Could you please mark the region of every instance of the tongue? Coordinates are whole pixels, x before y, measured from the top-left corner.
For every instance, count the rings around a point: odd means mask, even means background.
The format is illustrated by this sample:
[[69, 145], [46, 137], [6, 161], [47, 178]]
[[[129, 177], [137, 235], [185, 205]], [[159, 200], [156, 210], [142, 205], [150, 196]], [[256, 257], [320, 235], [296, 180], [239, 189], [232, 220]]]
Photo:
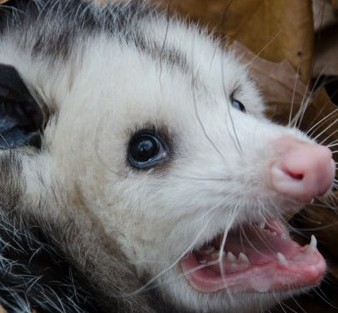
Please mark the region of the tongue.
[[267, 230], [256, 228], [247, 229], [245, 233], [235, 232], [229, 233], [224, 247], [224, 251], [220, 252], [221, 238], [215, 239], [211, 246], [190, 254], [180, 262], [184, 274], [191, 286], [202, 292], [213, 292], [225, 289], [244, 292], [271, 292], [302, 288], [318, 284], [324, 275], [326, 266], [325, 261], [316, 248], [315, 238], [313, 237], [310, 245], [302, 247], [290, 239], [286, 233], [277, 227]]

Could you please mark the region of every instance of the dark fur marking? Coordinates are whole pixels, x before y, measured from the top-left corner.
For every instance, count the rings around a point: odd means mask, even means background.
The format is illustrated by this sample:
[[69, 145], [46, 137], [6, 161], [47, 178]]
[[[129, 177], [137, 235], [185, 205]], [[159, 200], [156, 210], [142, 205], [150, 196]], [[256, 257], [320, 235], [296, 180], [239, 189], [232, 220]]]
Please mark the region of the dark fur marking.
[[135, 44], [138, 49], [147, 54], [155, 61], [160, 63], [164, 61], [169, 65], [173, 66], [178, 68], [184, 72], [188, 72], [189, 66], [186, 57], [174, 48], [168, 47], [162, 46], [164, 47], [160, 47], [155, 43], [151, 42], [147, 42], [144, 37], [139, 33], [135, 39], [134, 37]]
[[[28, 228], [22, 220], [14, 224], [2, 211], [0, 217], [1, 231], [1, 247], [0, 252], [1, 256], [0, 269], [0, 301], [5, 308], [10, 312], [31, 312], [32, 309], [37, 309], [41, 312], [79, 313], [90, 312], [96, 313], [101, 312], [100, 307], [94, 299], [91, 291], [90, 285], [85, 277], [76, 270], [67, 260], [60, 250], [55, 249], [44, 236], [40, 233], [37, 227], [33, 231]], [[87, 286], [85, 289], [80, 286]]]
[[0, 64], [0, 149], [14, 148], [25, 145], [30, 145], [39, 148], [41, 145], [41, 141], [39, 133], [42, 127], [42, 116], [40, 108], [30, 93], [16, 69], [11, 66]]
[[155, 8], [150, 8], [141, 4], [142, 1], [136, 1], [126, 4], [96, 5], [76, 0], [69, 1], [63, 0], [55, 2], [54, 0], [29, 0], [27, 1], [14, 1], [10, 2], [15, 9], [1, 9], [0, 28], [5, 35], [9, 28], [12, 33], [15, 28], [20, 34], [18, 38], [18, 44], [30, 49], [33, 57], [47, 56], [53, 61], [60, 59], [66, 61], [77, 51], [74, 47], [78, 46], [82, 38], [94, 36], [100, 33], [106, 33], [110, 36], [115, 36], [129, 44], [133, 44], [141, 50], [149, 55], [157, 61], [166, 61], [169, 65], [176, 66], [186, 72], [188, 68], [186, 58], [174, 48], [165, 46], [159, 47], [154, 43], [146, 41], [135, 25], [145, 19], [159, 14]]
[[0, 24], [0, 28], [5, 35], [9, 28], [11, 33], [15, 30], [20, 31], [19, 42], [27, 47], [31, 47], [32, 55], [36, 57], [40, 55], [48, 56], [54, 59], [61, 58], [66, 61], [70, 56], [73, 47], [82, 36], [89, 37], [101, 32], [108, 33], [114, 36], [119, 35], [125, 38], [132, 37], [127, 35], [132, 33], [132, 24], [140, 20], [146, 16], [153, 14], [153, 10], [146, 9], [137, 2], [128, 4], [117, 4], [105, 6], [100, 6], [78, 0], [69, 1], [65, 0], [56, 1], [52, 0], [25, 0], [21, 1], [11, 1], [11, 7], [4, 6], [1, 13]]

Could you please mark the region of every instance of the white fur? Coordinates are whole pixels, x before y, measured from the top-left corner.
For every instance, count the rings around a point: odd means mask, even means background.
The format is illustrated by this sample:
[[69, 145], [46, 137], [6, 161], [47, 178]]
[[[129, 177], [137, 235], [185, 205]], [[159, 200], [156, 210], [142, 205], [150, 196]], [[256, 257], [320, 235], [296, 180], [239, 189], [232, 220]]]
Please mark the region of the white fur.
[[[80, 194], [83, 202], [102, 223], [106, 233], [120, 244], [123, 251], [135, 266], [140, 277], [145, 273], [167, 298], [178, 304], [198, 312], [233, 312], [260, 311], [262, 307], [269, 306], [285, 295], [268, 296], [264, 295], [202, 294], [192, 288], [183, 277], [177, 262], [185, 253], [237, 225], [259, 221], [270, 216], [282, 215], [285, 207], [299, 205], [285, 199], [267, 187], [265, 171], [270, 157], [269, 142], [285, 134], [308, 140], [299, 131], [273, 124], [264, 117], [264, 106], [262, 99], [243, 66], [237, 62], [231, 52], [224, 51], [210, 38], [193, 27], [187, 28], [177, 21], [170, 21], [169, 26], [164, 18], [159, 18], [142, 22], [142, 30], [148, 37], [149, 42], [155, 42], [161, 47], [178, 49], [185, 57], [191, 70], [185, 72], [164, 62], [156, 62], [149, 56], [133, 46], [113, 40], [105, 34], [90, 38], [78, 47], [79, 52], [66, 67], [52, 66], [42, 58], [34, 59], [23, 51], [18, 51], [10, 46], [10, 40], [0, 43], [0, 62], [14, 65], [32, 90], [49, 108], [58, 112], [56, 118], [47, 125], [42, 152], [39, 156], [26, 158], [24, 165], [28, 187], [26, 195], [28, 201], [38, 201], [45, 196], [40, 190], [49, 190], [57, 180], [68, 195]], [[135, 171], [127, 164], [126, 155], [128, 142], [133, 132], [151, 123], [159, 127], [166, 127], [173, 142], [173, 158], [164, 170]], [[246, 106], [247, 113], [242, 113], [231, 106], [230, 95], [237, 90], [235, 97]], [[45, 187], [39, 186], [37, 176], [43, 167]]]

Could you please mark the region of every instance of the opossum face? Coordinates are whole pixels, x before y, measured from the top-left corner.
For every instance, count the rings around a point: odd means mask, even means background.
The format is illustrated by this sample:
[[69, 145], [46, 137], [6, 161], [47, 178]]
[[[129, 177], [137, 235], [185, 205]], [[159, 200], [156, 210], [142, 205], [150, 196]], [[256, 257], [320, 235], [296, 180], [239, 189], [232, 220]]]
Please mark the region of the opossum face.
[[142, 48], [112, 39], [106, 34], [88, 38], [78, 47], [79, 51], [61, 68], [58, 62], [52, 65], [46, 61], [3, 52], [1, 62], [15, 66], [38, 100], [57, 113], [46, 127], [42, 149], [38, 156], [25, 157], [28, 202], [46, 197], [32, 181], [44, 167], [45, 182], [52, 189], [55, 181], [75, 204], [86, 207], [99, 219], [111, 241], [117, 242], [135, 268], [138, 276], [145, 281], [144, 289], [155, 288], [167, 299], [178, 306], [198, 312], [232, 312], [259, 311], [294, 291], [318, 284], [322, 278], [325, 270], [325, 262], [317, 250], [314, 237], [309, 245], [301, 247], [291, 239], [283, 222], [284, 216], [296, 213], [302, 204], [327, 193], [332, 185], [334, 174], [334, 164], [329, 150], [314, 143], [297, 130], [272, 124], [263, 115], [263, 102], [244, 67], [237, 62], [231, 53], [220, 50], [213, 41], [195, 31], [174, 22], [168, 29], [163, 19], [140, 23], [141, 30], [146, 33], [156, 25], [158, 32], [147, 37]]
[[[262, 101], [242, 67], [228, 54], [210, 48], [206, 60], [210, 64], [196, 63], [186, 72], [166, 64], [154, 63], [152, 59], [124, 48], [105, 53], [105, 60], [89, 60], [95, 51], [101, 55], [100, 46], [97, 42], [84, 58], [86, 65], [75, 80], [71, 91], [64, 98], [50, 143], [50, 157], [55, 164], [54, 173], [71, 195], [75, 189], [81, 200], [99, 218], [111, 239], [117, 241], [146, 284], [145, 288], [157, 288], [173, 302], [198, 311], [216, 311], [225, 309], [244, 312], [247, 305], [252, 311], [274, 301], [289, 291], [317, 284], [322, 278], [325, 268], [325, 262], [316, 249], [314, 241], [309, 246], [301, 247], [291, 240], [281, 221], [283, 216], [296, 212], [301, 204], [325, 193], [331, 186], [334, 173], [330, 150], [313, 144], [306, 137], [295, 130], [273, 125], [262, 116]], [[180, 51], [187, 59], [192, 59], [200, 52], [194, 48], [192, 56]], [[93, 83], [90, 77], [101, 77]]]

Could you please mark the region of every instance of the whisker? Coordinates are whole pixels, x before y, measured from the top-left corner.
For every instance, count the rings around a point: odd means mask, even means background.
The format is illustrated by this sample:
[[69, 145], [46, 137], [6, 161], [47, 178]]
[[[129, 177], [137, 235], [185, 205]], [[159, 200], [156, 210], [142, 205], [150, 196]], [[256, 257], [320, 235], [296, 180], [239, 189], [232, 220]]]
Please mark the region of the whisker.
[[334, 132], [332, 132], [325, 138], [321, 141], [320, 140], [319, 144], [324, 145], [325, 142], [333, 136], [335, 136], [337, 134], [338, 130], [337, 128]]
[[321, 288], [317, 287], [319, 288], [315, 288], [313, 291], [321, 300], [332, 308], [336, 310], [338, 310], [338, 306], [334, 305], [331, 301], [321, 289]]
[[169, 28], [171, 19], [170, 18], [170, 13], [172, 2], [172, 0], [170, 0], [167, 6], [167, 10], [166, 15], [167, 21], [163, 43], [160, 52], [160, 73], [159, 77], [161, 82], [161, 79], [163, 71], [163, 57], [167, 40], [168, 38]]
[[300, 126], [302, 122], [306, 111], [311, 101], [310, 97], [307, 96], [307, 92], [306, 92], [298, 110], [298, 111], [293, 118], [289, 126], [291, 127], [300, 128]]
[[[192, 89], [192, 93], [194, 109], [194, 113], [197, 120], [202, 130], [203, 134], [212, 147], [221, 158], [225, 161], [225, 160], [224, 156], [216, 145], [211, 138], [207, 132], [198, 110], [196, 94], [195, 87], [195, 77], [196, 76], [192, 75], [191, 84], [193, 88]], [[192, 63], [194, 63], [194, 58], [192, 57]], [[194, 55], [192, 52], [192, 56], [195, 56]]]
[[[333, 148], [337, 146], [338, 146], [338, 144], [337, 140], [334, 140], [331, 144], [325, 145], [329, 148]], [[337, 152], [338, 150], [336, 151], [333, 152]]]
[[309, 129], [306, 132], [307, 135], [310, 135], [312, 131], [316, 129], [319, 126], [326, 120], [332, 117], [332, 115], [336, 114], [338, 112], [338, 108], [332, 111], [332, 112], [325, 116], [317, 122]]
[[296, 77], [293, 90], [291, 101], [290, 109], [289, 113], [288, 126], [291, 126], [292, 117], [294, 108], [295, 97], [296, 95], [297, 85], [299, 81], [299, 72], [300, 68], [298, 66], [297, 70]]
[[309, 83], [306, 87], [306, 89], [304, 93], [303, 98], [301, 102], [300, 107], [298, 111], [295, 115], [290, 124], [290, 122], [289, 121], [289, 126], [294, 126], [298, 128], [300, 128], [300, 124], [301, 125], [305, 115], [306, 111], [311, 103], [313, 99], [313, 96], [315, 93], [316, 86], [319, 80], [319, 78], [317, 78], [315, 83], [312, 86], [310, 90], [309, 87]]
[[[155, 288], [155, 287], [150, 286], [167, 272], [175, 267], [179, 262], [187, 253], [187, 252], [191, 251], [198, 241], [207, 228], [208, 228], [209, 224], [213, 217], [213, 214], [206, 219], [204, 226], [197, 234], [194, 240], [178, 257], [172, 264], [163, 270], [153, 277], [146, 283], [144, 285], [133, 292], [126, 294], [126, 297], [132, 297], [147, 290]], [[207, 212], [200, 216], [200, 220], [203, 220], [215, 210], [217, 210], [219, 207], [223, 202], [222, 200], [219, 204], [215, 205], [212, 209], [207, 211]], [[165, 282], [168, 283], [168, 281]]]
[[280, 36], [282, 32], [282, 30], [279, 30], [266, 44], [262, 47], [260, 51], [257, 52], [253, 58], [246, 63], [246, 65], [250, 67], [251, 63], [255, 62], [255, 60], [259, 58], [264, 51], [279, 37], [277, 36]]
[[[295, 304], [295, 305], [302, 311], [300, 312], [307, 313], [306, 311], [297, 300], [293, 295], [291, 298], [292, 300]], [[294, 312], [299, 313], [299, 312], [292, 310]], [[290, 307], [287, 308], [291, 309]]]
[[220, 247], [219, 257], [218, 260], [222, 278], [225, 279], [225, 275], [224, 268], [222, 260], [223, 260], [224, 256], [225, 245], [228, 233], [235, 220], [237, 216], [239, 211], [238, 207], [235, 207], [230, 213], [229, 223], [227, 223], [227, 227], [224, 229], [223, 236]]
[[[316, 140], [321, 136], [329, 129], [337, 123], [338, 119], [336, 119], [323, 130], [312, 139]], [[336, 134], [338, 130], [335, 130], [335, 131], [331, 133], [325, 138], [319, 143], [322, 144], [330, 138], [335, 134]]]
[[[241, 154], [242, 156], [243, 152], [239, 139], [236, 129], [235, 125], [231, 112], [230, 106], [228, 103], [227, 108], [228, 114], [230, 121], [231, 126], [234, 133], [234, 137], [230, 131], [228, 131], [228, 132], [231, 138], [234, 143], [234, 145], [240, 156]], [[223, 70], [221, 72], [222, 76], [222, 82], [223, 82], [222, 86], [223, 92], [225, 99], [231, 100], [225, 88], [225, 84], [224, 83], [225, 79], [224, 74], [225, 76], [225, 70]], [[223, 69], [223, 58], [224, 56], [222, 54], [222, 69]], [[228, 127], [228, 123], [226, 123], [227, 128]]]

